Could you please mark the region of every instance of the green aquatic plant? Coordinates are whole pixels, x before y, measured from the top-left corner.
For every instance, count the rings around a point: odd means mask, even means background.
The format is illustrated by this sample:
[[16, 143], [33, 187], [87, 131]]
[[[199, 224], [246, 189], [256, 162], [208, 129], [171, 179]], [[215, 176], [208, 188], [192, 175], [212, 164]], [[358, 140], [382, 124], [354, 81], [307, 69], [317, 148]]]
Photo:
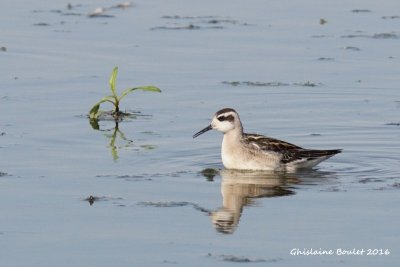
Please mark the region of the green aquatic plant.
[[117, 121], [124, 113], [120, 112], [120, 103], [123, 98], [134, 91], [139, 90], [147, 91], [152, 92], [161, 92], [161, 90], [157, 87], [149, 85], [150, 86], [140, 86], [132, 88], [125, 89], [120, 95], [117, 94], [116, 89], [116, 80], [118, 72], [118, 67], [114, 67], [113, 71], [109, 80], [110, 89], [112, 94], [108, 96], [104, 97], [93, 106], [89, 112], [89, 116], [90, 120], [98, 120], [99, 118], [104, 112], [100, 110], [100, 104], [107, 102], [111, 103], [115, 107], [111, 114]]

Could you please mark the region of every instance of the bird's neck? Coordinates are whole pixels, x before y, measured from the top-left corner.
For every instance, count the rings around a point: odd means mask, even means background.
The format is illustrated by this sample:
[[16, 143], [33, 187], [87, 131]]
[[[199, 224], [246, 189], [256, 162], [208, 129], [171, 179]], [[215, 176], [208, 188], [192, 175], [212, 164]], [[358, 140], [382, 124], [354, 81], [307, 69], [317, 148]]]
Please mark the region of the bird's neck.
[[224, 134], [224, 142], [229, 143], [233, 143], [240, 142], [241, 138], [242, 140], [243, 133], [243, 129], [240, 124], [240, 127], [234, 129]]

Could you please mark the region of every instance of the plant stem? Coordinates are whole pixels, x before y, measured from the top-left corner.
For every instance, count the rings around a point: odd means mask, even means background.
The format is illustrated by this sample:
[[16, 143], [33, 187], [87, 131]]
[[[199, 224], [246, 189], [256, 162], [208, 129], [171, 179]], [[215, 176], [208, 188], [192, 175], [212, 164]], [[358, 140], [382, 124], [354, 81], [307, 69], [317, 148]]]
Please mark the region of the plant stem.
[[119, 107], [119, 102], [116, 98], [114, 104], [115, 108], [114, 113], [118, 114], [120, 112]]

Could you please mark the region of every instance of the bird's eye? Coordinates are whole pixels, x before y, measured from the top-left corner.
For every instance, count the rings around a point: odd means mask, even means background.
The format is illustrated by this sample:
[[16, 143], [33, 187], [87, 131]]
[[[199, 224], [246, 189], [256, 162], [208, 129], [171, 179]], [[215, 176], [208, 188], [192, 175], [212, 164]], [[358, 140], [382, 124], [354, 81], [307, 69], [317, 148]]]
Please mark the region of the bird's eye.
[[220, 116], [216, 118], [220, 121], [223, 121], [227, 118], [224, 116]]

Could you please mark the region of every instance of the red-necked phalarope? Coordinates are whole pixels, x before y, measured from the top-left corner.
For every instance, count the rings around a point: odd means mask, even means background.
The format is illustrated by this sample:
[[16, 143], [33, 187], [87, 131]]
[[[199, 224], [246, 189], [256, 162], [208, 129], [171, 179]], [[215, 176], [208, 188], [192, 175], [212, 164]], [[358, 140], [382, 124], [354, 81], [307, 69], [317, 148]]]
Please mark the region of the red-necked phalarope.
[[305, 149], [290, 143], [261, 135], [244, 133], [241, 121], [238, 114], [234, 109], [228, 108], [224, 108], [215, 113], [210, 125], [192, 136], [194, 138], [212, 129], [216, 129], [224, 134], [221, 151], [222, 160], [224, 167], [228, 169], [251, 170], [265, 170], [294, 171], [298, 169], [310, 168], [340, 152], [340, 149], [330, 150], [317, 150]]

